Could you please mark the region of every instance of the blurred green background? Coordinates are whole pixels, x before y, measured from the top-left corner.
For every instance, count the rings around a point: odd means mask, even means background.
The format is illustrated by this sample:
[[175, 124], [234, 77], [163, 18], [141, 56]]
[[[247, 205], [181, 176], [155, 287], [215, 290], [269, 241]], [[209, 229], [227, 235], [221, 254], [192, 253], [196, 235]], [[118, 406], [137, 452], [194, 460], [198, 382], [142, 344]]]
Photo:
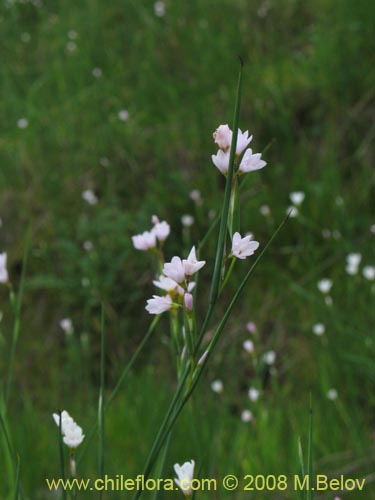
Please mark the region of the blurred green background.
[[[0, 140], [0, 252], [8, 251], [10, 281], [18, 289], [28, 227], [31, 235], [20, 339], [17, 348], [13, 389], [8, 415], [14, 447], [20, 456], [23, 485], [28, 499], [49, 498], [43, 478], [59, 476], [57, 434], [50, 413], [64, 407], [87, 432], [95, 419], [99, 381], [100, 303], [105, 302], [107, 330], [107, 383], [109, 391], [149, 325], [150, 318], [143, 308], [153, 291], [154, 263], [149, 255], [133, 250], [130, 237], [149, 228], [152, 213], [169, 222], [173, 231], [166, 244], [166, 256], [183, 255], [202, 238], [211, 223], [210, 217], [221, 208], [224, 182], [209, 156], [217, 152], [211, 134], [220, 123], [231, 123], [239, 56], [245, 59], [243, 95], [240, 126], [254, 134], [252, 149], [263, 152], [268, 165], [262, 171], [248, 174], [240, 203], [242, 232], [252, 231], [263, 246], [286, 213], [293, 190], [306, 193], [297, 217], [290, 220], [255, 273], [219, 345], [209, 369], [172, 439], [165, 476], [173, 476], [172, 464], [195, 458], [203, 475], [219, 477], [229, 473], [296, 473], [298, 468], [297, 439], [307, 440], [309, 393], [315, 408], [314, 449], [317, 470], [363, 477], [373, 469], [374, 361], [374, 282], [363, 277], [363, 266], [374, 265], [374, 202], [371, 166], [371, 146], [374, 136], [374, 32], [375, 4], [367, 0], [200, 0], [155, 2], [143, 0], [22, 1], [4, 0], [0, 8], [1, 65]], [[106, 471], [131, 475], [139, 473], [175, 385], [175, 374], [167, 345], [168, 325], [162, 322], [107, 416]], [[249, 355], [242, 349], [248, 320], [257, 323], [259, 357], [268, 350], [276, 351], [276, 364], [256, 379]], [[8, 303], [8, 288], [1, 286], [0, 375], [6, 374], [13, 318]], [[208, 264], [201, 276], [200, 315], [204, 314], [215, 246], [213, 237], [201, 254]], [[197, 498], [290, 498], [284, 495], [217, 492]], [[239, 264], [221, 303], [222, 311], [250, 263]], [[80, 467], [80, 475], [96, 476], [95, 441]], [[0, 460], [0, 496], [5, 499], [11, 483], [8, 462]], [[362, 260], [357, 275], [347, 275], [345, 258], [351, 252], [361, 252]], [[332, 305], [328, 307], [316, 284], [321, 278], [332, 278]], [[375, 498], [371, 476], [365, 493], [349, 493], [342, 498]], [[59, 326], [61, 318], [72, 318], [75, 333], [68, 337]], [[254, 383], [263, 393], [256, 403], [248, 400], [247, 391]], [[209, 387], [213, 379], [223, 380], [224, 392], [215, 395]], [[93, 190], [98, 202], [90, 206], [81, 196], [85, 190]], [[247, 407], [256, 420], [245, 425], [239, 416]], [[315, 323], [323, 323], [327, 331], [320, 338], [311, 332]], [[204, 203], [197, 207], [188, 194], [199, 189]], [[181, 216], [192, 214], [195, 223], [188, 229], [182, 227]], [[334, 387], [339, 395], [333, 402], [326, 395]]]

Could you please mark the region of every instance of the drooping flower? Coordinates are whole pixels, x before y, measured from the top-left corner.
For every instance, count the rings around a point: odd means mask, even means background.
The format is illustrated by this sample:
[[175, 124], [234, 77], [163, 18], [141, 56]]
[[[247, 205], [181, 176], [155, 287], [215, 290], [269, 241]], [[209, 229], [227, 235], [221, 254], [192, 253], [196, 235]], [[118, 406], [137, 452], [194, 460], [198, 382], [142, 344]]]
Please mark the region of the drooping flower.
[[194, 477], [194, 471], [195, 463], [192, 459], [191, 462], [185, 462], [181, 467], [177, 462], [174, 466], [174, 469], [177, 476], [174, 480], [176, 484], [181, 490], [186, 497], [191, 496], [192, 492], [191, 483]]
[[182, 262], [184, 270], [185, 275], [186, 277], [190, 277], [201, 269], [206, 263], [205, 261], [197, 261], [195, 246], [193, 246], [189, 254], [188, 258], [183, 260]]
[[261, 153], [252, 154], [252, 148], [246, 149], [246, 151], [241, 161], [239, 168], [239, 172], [245, 173], [261, 169], [268, 164], [265, 161], [261, 159]]
[[5, 252], [1, 253], [0, 254], [0, 283], [4, 283], [8, 282], [9, 277], [7, 269], [7, 253]]
[[222, 393], [224, 388], [223, 382], [219, 379], [216, 380], [215, 380], [211, 383], [211, 387], [212, 391], [218, 394]]
[[172, 308], [173, 304], [171, 297], [168, 295], [164, 296], [160, 296], [154, 295], [152, 299], [147, 300], [147, 304], [145, 309], [151, 314], [160, 314], [169, 310]]
[[152, 249], [155, 248], [156, 244], [156, 236], [154, 232], [150, 231], [146, 231], [141, 234], [136, 235], [132, 236], [132, 240], [134, 247], [138, 250], [147, 251]]
[[253, 255], [259, 246], [259, 242], [252, 240], [252, 235], [245, 236], [243, 239], [240, 234], [241, 233], [236, 232], [233, 236], [232, 245], [232, 249], [231, 251], [234, 257], [241, 259], [244, 259], [249, 256]]
[[225, 151], [226, 151], [230, 148], [232, 139], [232, 131], [227, 124], [223, 125], [220, 125], [213, 134], [214, 139], [215, 143], [219, 146], [220, 150]]
[[294, 205], [298, 206], [302, 204], [305, 198], [305, 193], [301, 191], [294, 191], [296, 192], [291, 192], [289, 196], [290, 199], [293, 204]]
[[333, 281], [329, 279], [325, 278], [324, 278], [317, 283], [317, 286], [320, 292], [324, 294], [328, 294], [331, 289], [333, 285]]
[[219, 150], [216, 155], [212, 155], [211, 157], [214, 164], [219, 170], [222, 174], [226, 175], [228, 171], [229, 165], [229, 158], [230, 160], [229, 154], [229, 150], [228, 150], [224, 152], [223, 150]]
[[171, 261], [172, 262], [166, 263], [164, 264], [163, 271], [164, 275], [178, 283], [185, 281], [185, 272], [183, 263], [180, 257], [174, 256]]

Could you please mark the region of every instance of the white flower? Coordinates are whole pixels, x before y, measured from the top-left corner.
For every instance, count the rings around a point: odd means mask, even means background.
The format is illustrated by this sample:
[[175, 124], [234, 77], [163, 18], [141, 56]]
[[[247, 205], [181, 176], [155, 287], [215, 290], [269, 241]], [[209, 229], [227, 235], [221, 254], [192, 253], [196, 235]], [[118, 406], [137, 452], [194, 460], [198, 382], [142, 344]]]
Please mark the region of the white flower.
[[173, 304], [171, 297], [168, 295], [164, 296], [160, 296], [154, 295], [152, 299], [147, 300], [147, 304], [145, 308], [149, 314], [160, 314], [167, 311], [171, 309]]
[[178, 283], [185, 281], [185, 272], [182, 260], [178, 257], [174, 256], [171, 261], [170, 263], [165, 263], [163, 269], [163, 271], [164, 275]]
[[336, 389], [334, 388], [330, 388], [327, 393], [327, 397], [328, 399], [333, 400], [337, 399], [338, 395], [338, 393]]
[[169, 236], [170, 232], [170, 225], [165, 221], [159, 222], [159, 221], [154, 224], [154, 225], [151, 231], [155, 234], [156, 238], [160, 241], [165, 241], [165, 239]]
[[66, 334], [70, 334], [73, 333], [73, 329], [74, 331], [72, 320], [69, 318], [63, 318], [62, 320], [61, 318], [60, 324], [59, 322], [61, 328]]
[[254, 352], [254, 342], [252, 340], [248, 339], [243, 342], [243, 347], [246, 352], [250, 353]]
[[220, 125], [213, 134], [214, 139], [215, 143], [219, 146], [220, 150], [226, 151], [230, 148], [232, 139], [232, 131], [227, 124], [223, 125]]
[[222, 393], [224, 388], [223, 383], [221, 380], [217, 379], [218, 380], [214, 380], [211, 384], [211, 387], [212, 391], [218, 394]]
[[259, 398], [260, 394], [260, 391], [257, 389], [253, 387], [251, 387], [248, 392], [248, 396], [249, 398], [252, 402], [256, 402]]
[[85, 241], [83, 244], [83, 246], [84, 250], [89, 251], [91, 251], [93, 248], [93, 243], [90, 241]]
[[129, 112], [125, 109], [118, 111], [118, 119], [121, 121], [126, 122], [129, 118]]
[[293, 204], [294, 205], [298, 206], [302, 204], [305, 198], [305, 193], [301, 191], [297, 191], [295, 192], [291, 192], [289, 196], [291, 201]]
[[27, 128], [29, 123], [27, 119], [25, 118], [20, 118], [17, 122], [17, 124], [18, 128], [23, 129]]
[[205, 261], [198, 261], [196, 255], [195, 246], [193, 246], [189, 254], [188, 258], [182, 261], [185, 275], [186, 277], [190, 277], [191, 276], [200, 270], [206, 263]]
[[276, 359], [276, 353], [273, 351], [268, 351], [263, 355], [263, 359], [266, 364], [270, 365], [274, 364], [274, 363]]
[[359, 267], [357, 265], [347, 264], [345, 269], [346, 269], [347, 274], [352, 276], [357, 274], [359, 270]]
[[363, 275], [366, 279], [371, 281], [375, 279], [375, 266], [365, 266], [362, 271]]
[[[64, 410], [61, 414], [61, 429], [64, 443], [70, 448], [73, 449], [77, 448], [82, 442], [85, 436], [83, 434], [82, 428], [76, 424], [76, 423], [68, 413]], [[57, 426], [60, 427], [60, 416], [54, 412], [53, 418]]]
[[8, 282], [9, 276], [8, 277], [7, 264], [7, 254], [8, 253], [4, 252], [0, 254], [0, 283], [4, 283]]
[[100, 78], [102, 75], [102, 69], [98, 67], [94, 67], [92, 71], [92, 75], [96, 78]]
[[95, 205], [98, 203], [98, 199], [93, 190], [89, 189], [86, 190], [82, 192], [82, 197], [87, 203], [91, 205]]
[[298, 217], [299, 213], [299, 211], [297, 207], [293, 205], [294, 206], [289, 206], [286, 211], [287, 215], [288, 213], [290, 218], [294, 218]]
[[251, 411], [247, 409], [244, 409], [241, 414], [241, 418], [242, 422], [247, 423], [252, 421], [253, 419], [253, 415]]
[[184, 302], [186, 310], [190, 312], [193, 308], [193, 298], [192, 294], [188, 293], [185, 293], [184, 298]]
[[245, 173], [261, 169], [268, 164], [263, 160], [261, 158], [261, 154], [259, 153], [254, 154], [253, 155], [251, 147], [247, 149], [242, 159], [239, 167], [239, 171], [243, 173]]
[[186, 214], [181, 217], [181, 222], [184, 227], [189, 227], [193, 225], [194, 223], [194, 217], [188, 214]]
[[324, 334], [325, 332], [325, 325], [321, 323], [316, 323], [318, 324], [313, 325], [312, 330], [315, 335], [320, 336]]
[[347, 255], [346, 260], [348, 266], [354, 267], [358, 267], [361, 261], [362, 257], [363, 256], [359, 253], [351, 253]]
[[216, 155], [212, 155], [211, 157], [214, 164], [219, 170], [222, 174], [226, 175], [228, 171], [229, 165], [229, 151], [228, 149], [225, 153], [223, 150], [219, 150]]
[[159, 281], [153, 281], [153, 284], [157, 287], [166, 291], [169, 293], [179, 293], [177, 294], [182, 295], [184, 294], [184, 290], [183, 289], [177, 282], [172, 279], [162, 275], [159, 277]]
[[192, 494], [191, 483], [194, 477], [194, 471], [195, 463], [192, 459], [191, 462], [185, 462], [181, 467], [177, 462], [174, 466], [174, 469], [177, 476], [174, 480], [178, 487], [181, 489], [185, 496], [191, 496]]
[[141, 234], [132, 236], [132, 240], [134, 247], [138, 250], [147, 251], [156, 247], [156, 235], [151, 231], [146, 231]]
[[154, 12], [155, 16], [159, 17], [163, 17], [165, 14], [165, 5], [163, 1], [159, 0], [154, 3]]
[[247, 147], [250, 143], [253, 137], [252, 134], [249, 138], [249, 134], [248, 131], [242, 132], [241, 129], [238, 129], [237, 143], [236, 148], [236, 155], [241, 155], [242, 153]]
[[332, 280], [326, 278], [321, 280], [317, 283], [317, 286], [320, 292], [326, 294], [331, 290], [333, 284]]
[[256, 332], [257, 328], [255, 322], [251, 321], [246, 324], [246, 328], [248, 332], [253, 334], [254, 333]]
[[243, 239], [240, 234], [241, 233], [236, 232], [233, 236], [232, 245], [232, 253], [235, 257], [240, 259], [244, 259], [249, 256], [253, 255], [259, 246], [259, 242], [252, 240], [252, 235], [245, 236]]

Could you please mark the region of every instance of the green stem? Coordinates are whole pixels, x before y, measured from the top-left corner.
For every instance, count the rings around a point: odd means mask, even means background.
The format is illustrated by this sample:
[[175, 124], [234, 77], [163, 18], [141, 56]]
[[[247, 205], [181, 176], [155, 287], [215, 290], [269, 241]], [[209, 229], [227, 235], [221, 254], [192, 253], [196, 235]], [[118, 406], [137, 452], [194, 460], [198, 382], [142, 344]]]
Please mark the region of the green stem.
[[[98, 467], [99, 477], [102, 478], [104, 477], [104, 435], [105, 431], [104, 412], [104, 398], [105, 376], [105, 343], [104, 306], [102, 303], [101, 310], [101, 353], [100, 376], [100, 386], [98, 406], [98, 419], [99, 439], [98, 462]], [[100, 500], [102, 497], [102, 491], [100, 491], [99, 496]]]
[[233, 258], [224, 280], [220, 288], [220, 290], [219, 294], [221, 294], [222, 291], [225, 287], [232, 273], [232, 272], [237, 260], [234, 256]]

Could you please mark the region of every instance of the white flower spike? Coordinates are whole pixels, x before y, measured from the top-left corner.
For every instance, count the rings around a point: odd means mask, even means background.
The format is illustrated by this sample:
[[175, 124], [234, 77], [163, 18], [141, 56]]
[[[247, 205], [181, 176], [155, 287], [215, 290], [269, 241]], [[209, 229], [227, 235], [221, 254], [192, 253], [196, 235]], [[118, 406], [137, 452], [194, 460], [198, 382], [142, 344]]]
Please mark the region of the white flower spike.
[[0, 254], [0, 283], [7, 283], [9, 278], [8, 272], [7, 269], [7, 254], [8, 253], [4, 252]]
[[192, 495], [191, 483], [194, 477], [194, 471], [195, 463], [192, 459], [191, 462], [185, 462], [181, 467], [177, 462], [174, 466], [174, 469], [177, 476], [174, 480], [177, 485], [181, 490], [186, 497], [188, 497]]
[[169, 295], [163, 296], [159, 296], [153, 295], [153, 298], [148, 300], [147, 304], [145, 309], [151, 314], [160, 314], [169, 310], [172, 308], [173, 304], [171, 297]]
[[232, 252], [233, 256], [240, 259], [244, 259], [249, 256], [253, 255], [259, 246], [259, 242], [252, 240], [252, 235], [245, 236], [243, 239], [240, 234], [241, 233], [236, 232], [233, 236], [232, 245]]

